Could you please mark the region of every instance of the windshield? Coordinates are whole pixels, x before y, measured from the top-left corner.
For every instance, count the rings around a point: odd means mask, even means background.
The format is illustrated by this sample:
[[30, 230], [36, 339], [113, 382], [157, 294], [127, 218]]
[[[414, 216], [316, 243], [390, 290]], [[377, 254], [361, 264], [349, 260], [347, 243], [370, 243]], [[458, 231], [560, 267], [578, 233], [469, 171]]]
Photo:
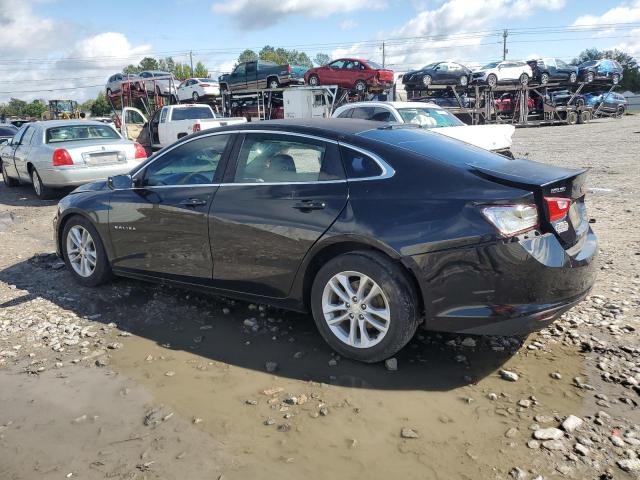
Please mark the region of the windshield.
[[487, 64], [481, 68], [483, 69], [490, 69], [495, 68], [501, 63], [499, 62], [492, 62], [488, 64]]
[[383, 69], [383, 67], [379, 64], [375, 62], [369, 61], [367, 61], [367, 65], [368, 64], [370, 68], [375, 69]]
[[200, 82], [207, 83], [211, 83], [216, 81], [210, 78], [198, 78], [197, 80]]
[[591, 61], [587, 61], [580, 64], [580, 67], [594, 66], [595, 65], [599, 62], [598, 61], [592, 60]]
[[180, 108], [174, 109], [172, 116], [172, 120], [176, 121], [177, 120], [205, 119], [215, 118], [215, 117], [211, 109], [207, 107], [189, 107], [185, 108]]
[[405, 123], [418, 125], [422, 128], [436, 128], [461, 126], [466, 125], [456, 117], [442, 108], [432, 107], [418, 107], [414, 108], [402, 108], [397, 110]]
[[430, 69], [434, 68], [435, 65], [437, 65], [437, 62], [435, 63], [428, 64], [421, 68], [424, 70], [426, 69]]
[[46, 143], [52, 143], [89, 140], [98, 139], [119, 139], [120, 137], [114, 129], [106, 125], [66, 125], [68, 126], [55, 127], [47, 129], [46, 134]]

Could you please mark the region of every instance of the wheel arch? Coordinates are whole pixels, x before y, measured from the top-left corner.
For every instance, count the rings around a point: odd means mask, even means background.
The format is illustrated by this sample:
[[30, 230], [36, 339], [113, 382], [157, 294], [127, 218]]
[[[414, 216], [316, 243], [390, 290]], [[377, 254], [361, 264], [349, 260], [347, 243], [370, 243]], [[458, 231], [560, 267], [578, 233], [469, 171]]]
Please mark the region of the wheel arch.
[[93, 218], [83, 210], [69, 209], [63, 213], [61, 217], [58, 221], [58, 227], [56, 233], [56, 249], [61, 255], [63, 251], [62, 246], [62, 237], [65, 227], [69, 220], [76, 216], [83, 218], [91, 223], [100, 237], [101, 242], [105, 248], [108, 258], [111, 258], [110, 251], [110, 244], [106, 242], [101, 233], [101, 229], [96, 224], [95, 218]]
[[328, 261], [342, 254], [359, 251], [375, 252], [382, 255], [396, 264], [406, 273], [407, 277], [414, 287], [419, 304], [419, 309], [422, 313], [425, 309], [424, 298], [425, 293], [421, 287], [415, 272], [397, 251], [381, 242], [355, 235], [345, 235], [328, 239], [324, 242], [315, 245], [312, 251], [308, 253], [297, 275], [298, 279], [294, 284], [297, 288], [293, 295], [301, 300], [302, 305], [306, 311], [310, 311], [311, 288], [316, 275], [322, 266]]

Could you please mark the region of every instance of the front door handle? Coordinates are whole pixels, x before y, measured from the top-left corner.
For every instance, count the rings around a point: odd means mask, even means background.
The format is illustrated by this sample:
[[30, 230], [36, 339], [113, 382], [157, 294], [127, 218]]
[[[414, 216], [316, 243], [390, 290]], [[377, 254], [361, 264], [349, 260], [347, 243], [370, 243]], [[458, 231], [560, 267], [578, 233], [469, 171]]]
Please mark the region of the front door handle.
[[207, 204], [207, 200], [205, 200], [197, 198], [190, 198], [179, 202], [179, 205], [189, 207], [193, 207], [202, 206]]
[[302, 200], [304, 201], [296, 202], [293, 206], [293, 208], [303, 211], [320, 210], [325, 208], [326, 204], [323, 202], [316, 202], [309, 200]]

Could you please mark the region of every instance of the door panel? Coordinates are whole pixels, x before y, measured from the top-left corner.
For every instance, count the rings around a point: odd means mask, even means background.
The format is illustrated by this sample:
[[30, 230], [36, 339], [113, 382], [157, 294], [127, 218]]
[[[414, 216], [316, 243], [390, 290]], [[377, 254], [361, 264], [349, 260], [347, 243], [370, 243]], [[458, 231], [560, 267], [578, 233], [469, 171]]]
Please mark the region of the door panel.
[[217, 192], [210, 216], [210, 230], [212, 238], [213, 274], [214, 285], [220, 288], [265, 296], [282, 298], [288, 295], [296, 272], [306, 253], [330, 226], [345, 206], [348, 192], [343, 169], [336, 145], [291, 135], [265, 134], [247, 134], [238, 155], [239, 160], [225, 180], [236, 183], [223, 184]]
[[14, 161], [15, 167], [21, 179], [29, 179], [29, 174], [27, 165], [29, 160], [29, 155], [32, 148], [31, 143], [35, 130], [34, 126], [28, 126], [26, 129], [14, 151]]

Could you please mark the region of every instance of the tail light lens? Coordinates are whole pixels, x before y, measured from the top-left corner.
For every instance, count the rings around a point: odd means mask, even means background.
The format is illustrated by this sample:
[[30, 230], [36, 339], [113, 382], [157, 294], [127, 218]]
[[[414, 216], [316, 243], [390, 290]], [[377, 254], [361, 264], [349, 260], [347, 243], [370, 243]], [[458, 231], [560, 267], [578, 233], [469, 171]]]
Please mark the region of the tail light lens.
[[60, 166], [73, 165], [74, 163], [69, 153], [66, 149], [61, 148], [54, 150], [52, 161], [52, 166]]
[[518, 205], [507, 205], [483, 207], [481, 211], [485, 218], [498, 229], [499, 232], [505, 237], [511, 237], [534, 229], [538, 224], [538, 213], [535, 205], [527, 204], [522, 204]]
[[287, 71], [290, 75], [292, 73], [292, 69], [291, 65], [287, 65]]
[[201, 83], [200, 86], [203, 87], [209, 87], [210, 85], [206, 83]]
[[571, 205], [571, 200], [567, 198], [557, 197], [544, 197], [547, 206], [549, 217], [549, 221], [553, 223], [564, 218], [567, 214]]
[[136, 142], [134, 143], [135, 155], [134, 159], [146, 159], [147, 157], [146, 151], [142, 145]]
[[201, 127], [200, 123], [195, 123], [193, 126], [193, 130], [192, 128], [193, 133], [201, 131]]

